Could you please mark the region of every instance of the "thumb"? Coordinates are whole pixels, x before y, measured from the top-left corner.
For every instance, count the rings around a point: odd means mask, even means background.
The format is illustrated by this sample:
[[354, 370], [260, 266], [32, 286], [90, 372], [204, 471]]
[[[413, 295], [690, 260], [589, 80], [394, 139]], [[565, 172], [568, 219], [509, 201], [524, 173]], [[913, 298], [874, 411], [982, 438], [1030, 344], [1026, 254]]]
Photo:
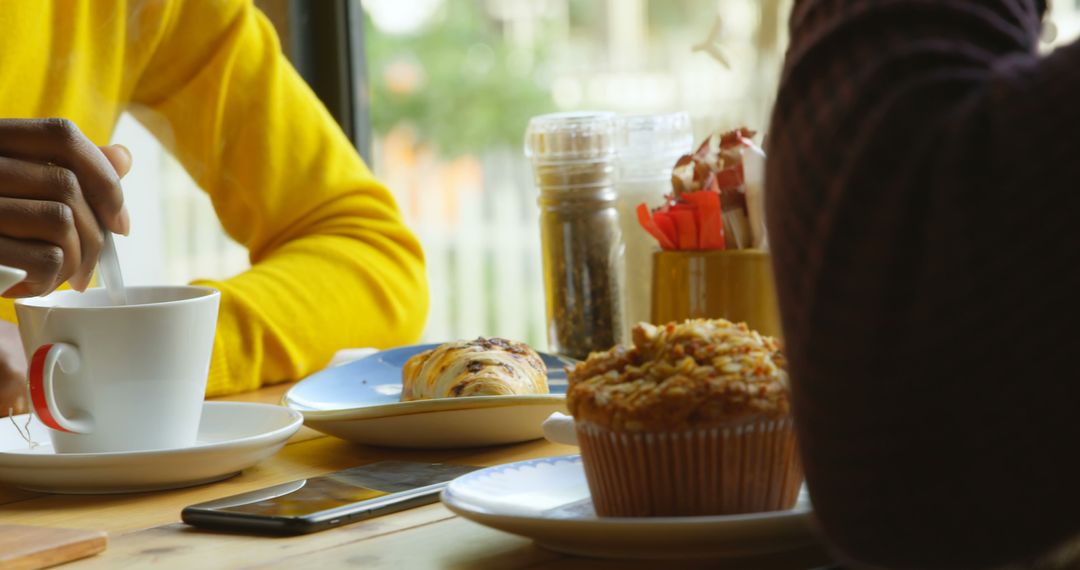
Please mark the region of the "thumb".
[[133, 159], [131, 153], [125, 146], [118, 144], [103, 146], [99, 147], [111, 164], [119, 177], [124, 177], [131, 169]]

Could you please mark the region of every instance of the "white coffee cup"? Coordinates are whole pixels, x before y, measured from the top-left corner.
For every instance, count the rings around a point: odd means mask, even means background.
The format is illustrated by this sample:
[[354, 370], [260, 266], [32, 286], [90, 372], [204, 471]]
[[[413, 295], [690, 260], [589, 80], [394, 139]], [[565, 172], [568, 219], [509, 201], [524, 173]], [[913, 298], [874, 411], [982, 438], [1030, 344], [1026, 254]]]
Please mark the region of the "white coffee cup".
[[15, 305], [22, 342], [27, 353], [30, 400], [35, 414], [47, 427], [57, 453], [88, 453], [180, 448], [195, 444], [213, 346], [220, 292], [210, 288], [191, 286], [168, 287], [127, 287], [128, 305], [111, 306], [105, 289], [90, 289], [85, 293], [58, 291], [44, 297], [17, 300]]

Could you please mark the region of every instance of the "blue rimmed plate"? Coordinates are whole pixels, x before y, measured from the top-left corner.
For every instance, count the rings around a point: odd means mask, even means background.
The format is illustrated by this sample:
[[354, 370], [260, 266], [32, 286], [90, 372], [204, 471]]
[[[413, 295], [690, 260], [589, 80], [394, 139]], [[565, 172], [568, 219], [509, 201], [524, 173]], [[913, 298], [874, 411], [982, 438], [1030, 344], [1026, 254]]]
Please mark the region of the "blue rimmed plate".
[[[618, 518], [598, 517], [594, 512], [580, 456], [575, 455], [522, 461], [476, 471], [453, 480], [442, 494], [442, 503], [460, 516], [493, 528], [533, 539], [541, 546], [569, 554], [608, 558], [725, 558], [760, 557], [794, 552], [816, 545], [811, 523], [812, 508], [805, 490], [791, 510], [722, 516]], [[809, 556], [813, 558], [817, 549], [810, 548]]]
[[283, 404], [303, 414], [306, 426], [357, 443], [397, 447], [424, 448], [449, 448], [494, 445], [526, 441], [542, 437], [541, 423], [553, 412], [565, 410], [566, 378], [564, 368], [573, 365], [575, 361], [554, 355], [540, 353], [548, 369], [549, 394], [537, 395], [463, 397], [400, 402], [402, 368], [409, 358], [439, 344], [425, 344], [386, 350], [350, 363], [323, 370], [299, 382], [284, 395]]

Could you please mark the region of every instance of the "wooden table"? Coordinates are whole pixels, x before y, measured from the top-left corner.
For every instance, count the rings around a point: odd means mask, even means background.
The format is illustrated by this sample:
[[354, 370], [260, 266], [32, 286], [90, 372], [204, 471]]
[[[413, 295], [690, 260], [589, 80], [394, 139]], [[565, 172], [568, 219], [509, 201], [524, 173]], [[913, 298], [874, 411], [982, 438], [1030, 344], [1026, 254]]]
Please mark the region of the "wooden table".
[[[211, 533], [195, 530], [179, 522], [179, 512], [186, 505], [386, 459], [453, 462], [478, 465], [492, 465], [538, 457], [577, 453], [575, 448], [539, 441], [493, 448], [415, 451], [359, 446], [304, 427], [273, 457], [228, 480], [187, 489], [138, 494], [85, 496], [40, 494], [0, 485], [0, 519], [1, 523], [104, 530], [110, 535], [108, 549], [101, 555], [64, 565], [65, 569], [103, 568], [114, 569], [151, 567], [208, 570], [214, 568], [389, 568], [400, 570], [419, 568], [523, 568], [536, 569], [696, 567], [707, 568], [809, 568], [827, 564], [828, 558], [820, 547], [811, 547], [768, 558], [699, 562], [633, 563], [572, 557], [544, 550], [527, 539], [488, 528], [457, 517], [438, 503], [327, 531], [299, 537], [275, 538]], [[281, 385], [226, 399], [237, 401], [279, 402], [288, 385]]]

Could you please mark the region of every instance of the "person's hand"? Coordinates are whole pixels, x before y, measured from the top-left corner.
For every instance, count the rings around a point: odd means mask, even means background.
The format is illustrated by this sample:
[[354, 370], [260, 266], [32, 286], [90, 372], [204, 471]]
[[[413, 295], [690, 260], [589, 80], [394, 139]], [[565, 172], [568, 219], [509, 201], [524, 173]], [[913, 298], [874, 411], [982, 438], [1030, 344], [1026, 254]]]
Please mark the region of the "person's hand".
[[0, 417], [8, 416], [10, 410], [12, 414], [20, 414], [28, 411], [28, 404], [26, 400], [26, 361], [16, 324], [0, 321]]
[[126, 148], [118, 145], [102, 147], [95, 146], [72, 122], [64, 119], [0, 119], [0, 264], [25, 270], [27, 274], [25, 281], [2, 293], [7, 297], [21, 297], [47, 294], [67, 280], [74, 289], [82, 291], [88, 286], [102, 247], [104, 229], [126, 235], [130, 225], [118, 180], [130, 169], [131, 157]]

